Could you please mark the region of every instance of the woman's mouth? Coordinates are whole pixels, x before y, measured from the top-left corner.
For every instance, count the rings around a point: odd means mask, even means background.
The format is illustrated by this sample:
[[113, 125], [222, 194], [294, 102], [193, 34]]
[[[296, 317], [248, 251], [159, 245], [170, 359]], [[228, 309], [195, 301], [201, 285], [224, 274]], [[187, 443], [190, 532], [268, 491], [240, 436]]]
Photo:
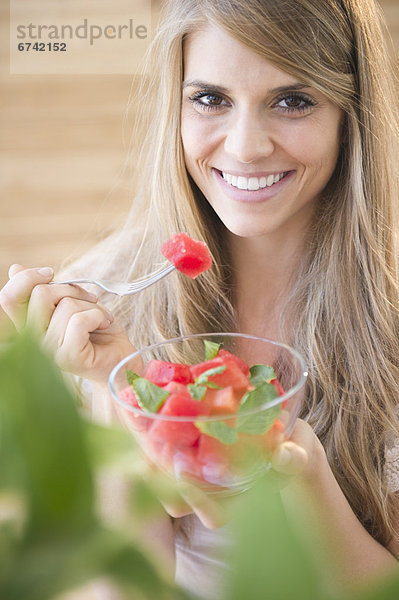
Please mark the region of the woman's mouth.
[[240, 174], [236, 172], [231, 173], [212, 168], [213, 175], [221, 188], [226, 195], [235, 201], [247, 203], [259, 203], [267, 201], [280, 193], [289, 183], [295, 176], [296, 171], [292, 170], [269, 173], [264, 173], [260, 172], [249, 175]]
[[241, 190], [254, 191], [268, 187], [271, 187], [285, 177], [288, 172], [275, 173], [260, 177], [252, 176], [248, 177], [240, 175], [239, 176], [230, 174], [226, 172], [220, 171], [221, 175], [226, 182], [232, 186]]

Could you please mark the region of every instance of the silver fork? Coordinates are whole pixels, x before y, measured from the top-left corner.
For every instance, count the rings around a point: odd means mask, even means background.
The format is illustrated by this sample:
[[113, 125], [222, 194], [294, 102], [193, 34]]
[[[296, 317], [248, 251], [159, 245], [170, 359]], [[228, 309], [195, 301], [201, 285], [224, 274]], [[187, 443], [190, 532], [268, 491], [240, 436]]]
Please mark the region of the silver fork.
[[95, 284], [107, 292], [121, 296], [132, 295], [137, 293], [154, 284], [176, 269], [175, 265], [171, 264], [160, 270], [154, 272], [144, 277], [134, 281], [125, 283], [121, 282], [114, 282], [109, 280], [89, 279], [76, 279], [61, 281], [53, 281], [49, 284], [75, 284], [84, 283]]

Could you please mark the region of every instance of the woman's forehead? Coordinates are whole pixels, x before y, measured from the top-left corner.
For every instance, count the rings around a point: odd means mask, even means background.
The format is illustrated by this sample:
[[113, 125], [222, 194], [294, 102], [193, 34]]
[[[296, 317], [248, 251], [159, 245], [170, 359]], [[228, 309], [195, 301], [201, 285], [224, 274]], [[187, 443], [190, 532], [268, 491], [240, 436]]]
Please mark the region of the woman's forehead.
[[213, 25], [209, 25], [188, 35], [184, 45], [184, 84], [191, 80], [200, 81], [222, 85], [228, 87], [236, 85], [239, 81], [251, 86], [262, 80], [266, 83], [271, 79], [276, 86], [298, 83], [296, 77], [280, 69], [265, 58], [227, 33], [222, 29]]

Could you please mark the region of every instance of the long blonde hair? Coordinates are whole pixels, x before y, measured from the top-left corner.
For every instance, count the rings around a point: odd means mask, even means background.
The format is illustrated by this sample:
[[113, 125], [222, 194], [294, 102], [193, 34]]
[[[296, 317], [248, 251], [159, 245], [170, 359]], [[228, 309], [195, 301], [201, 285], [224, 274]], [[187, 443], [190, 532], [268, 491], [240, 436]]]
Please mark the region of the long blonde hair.
[[303, 414], [323, 442], [331, 467], [355, 513], [376, 539], [386, 545], [393, 533], [393, 500], [384, 479], [384, 445], [387, 434], [399, 435], [396, 407], [399, 378], [399, 339], [396, 216], [394, 209], [399, 200], [398, 177], [398, 128], [395, 92], [379, 11], [373, 0], [211, 0], [169, 0], [145, 65], [146, 74], [137, 93], [137, 125], [132, 136], [131, 157], [136, 196], [124, 230], [117, 235], [113, 259], [104, 269], [132, 279], [160, 261], [159, 244], [178, 230], [207, 242], [216, 266], [194, 282], [177, 274], [150, 289], [140, 297], [119, 302], [112, 308], [128, 327], [134, 344], [138, 346], [183, 333], [234, 329], [235, 316], [230, 291], [229, 255], [223, 225], [186, 173], [180, 134], [181, 87], [184, 37], [208, 22], [214, 24], [274, 64], [318, 89], [342, 109], [345, 115], [342, 145], [335, 173], [325, 191], [309, 239], [309, 248], [286, 310], [296, 324], [288, 340], [302, 352], [309, 366], [310, 378]]

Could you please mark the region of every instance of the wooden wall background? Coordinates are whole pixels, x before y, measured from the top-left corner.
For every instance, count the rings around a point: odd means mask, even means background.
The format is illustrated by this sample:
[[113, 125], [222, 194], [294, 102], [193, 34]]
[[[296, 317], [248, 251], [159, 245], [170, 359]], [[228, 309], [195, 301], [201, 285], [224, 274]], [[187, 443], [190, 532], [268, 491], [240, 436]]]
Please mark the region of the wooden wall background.
[[[102, 230], [111, 226], [117, 218], [122, 218], [130, 201], [125, 181], [118, 176], [125, 157], [123, 138], [123, 118], [133, 77], [126, 75], [79, 75], [75, 76], [55, 75], [9, 75], [8, 33], [9, 21], [8, 2], [1, 0], [0, 7], [0, 193], [0, 288], [6, 282], [8, 265], [16, 261], [28, 266], [53, 265], [56, 269], [65, 257], [85, 250], [99, 237]], [[381, 0], [396, 47], [399, 55], [399, 0]], [[156, 18], [158, 2], [154, 1], [153, 6]]]

